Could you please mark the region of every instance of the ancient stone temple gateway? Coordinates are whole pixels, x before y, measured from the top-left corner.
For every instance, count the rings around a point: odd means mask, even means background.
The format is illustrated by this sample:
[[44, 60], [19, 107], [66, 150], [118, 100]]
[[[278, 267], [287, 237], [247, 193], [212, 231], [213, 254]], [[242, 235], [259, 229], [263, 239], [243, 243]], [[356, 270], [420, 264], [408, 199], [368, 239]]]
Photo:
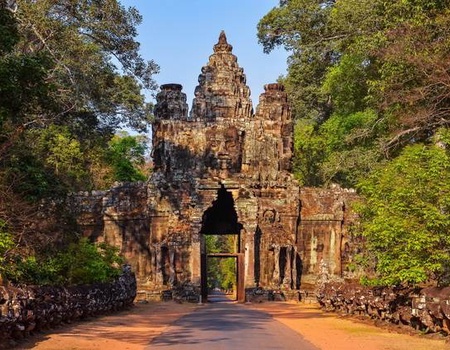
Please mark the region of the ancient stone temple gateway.
[[261, 287], [294, 291], [312, 285], [323, 268], [333, 275], [344, 276], [349, 259], [350, 241], [347, 230], [351, 216], [348, 203], [355, 194], [351, 191], [336, 188], [327, 190], [300, 187], [291, 174], [293, 124], [286, 93], [280, 84], [267, 84], [254, 113], [245, 75], [223, 31], [206, 66], [202, 68], [190, 113], [180, 84], [163, 84], [157, 98], [153, 128], [153, 149], [154, 171], [147, 183], [122, 184], [108, 191], [80, 194], [72, 197], [78, 214], [78, 221], [87, 236], [118, 245], [136, 272], [140, 288], [157, 291], [189, 283], [200, 288], [206, 297], [206, 267], [208, 256], [204, 241], [205, 235], [236, 235], [238, 244], [234, 252], [224, 252], [224, 256], [235, 258], [238, 272], [238, 299], [243, 300], [244, 287]]

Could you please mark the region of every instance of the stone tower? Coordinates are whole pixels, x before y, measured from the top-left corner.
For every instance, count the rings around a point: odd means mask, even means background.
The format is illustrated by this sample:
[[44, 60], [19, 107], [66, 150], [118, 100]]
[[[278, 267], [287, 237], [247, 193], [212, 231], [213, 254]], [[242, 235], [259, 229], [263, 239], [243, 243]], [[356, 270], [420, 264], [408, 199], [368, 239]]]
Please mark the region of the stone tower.
[[[300, 188], [291, 173], [293, 138], [293, 123], [286, 92], [281, 84], [266, 84], [254, 112], [244, 71], [240, 66], [223, 31], [206, 65], [202, 67], [190, 113], [180, 84], [166, 84], [161, 86], [154, 112], [152, 151], [154, 170], [147, 183], [122, 184], [106, 192], [80, 196], [76, 198], [79, 222], [87, 236], [117, 245], [135, 270], [140, 288], [157, 291], [188, 285], [201, 288], [201, 293], [206, 296], [206, 280], [208, 259], [226, 256], [236, 260], [237, 270], [238, 299], [243, 300], [244, 288], [259, 287], [294, 291], [313, 282], [326, 264], [331, 275], [343, 275], [351, 247], [347, 233], [349, 191], [338, 189], [325, 190]], [[212, 235], [234, 237], [237, 243], [233, 251], [212, 254], [206, 249], [205, 239]]]
[[[168, 255], [188, 257], [179, 266], [189, 266], [191, 270], [168, 277], [175, 281], [189, 279], [197, 283], [201, 281], [202, 234], [234, 234], [239, 236], [240, 247], [236, 254], [242, 254], [244, 263], [244, 286], [251, 287], [258, 285], [278, 285], [282, 283], [288, 288], [295, 288], [299, 283], [298, 278], [295, 244], [299, 211], [299, 187], [291, 175], [292, 139], [293, 127], [287, 96], [280, 84], [268, 84], [260, 98], [260, 102], [254, 114], [244, 71], [239, 65], [223, 31], [207, 64], [201, 70], [191, 112], [187, 116], [186, 99], [180, 85], [172, 84], [163, 85], [157, 99], [153, 131], [154, 159], [155, 171], [150, 182], [153, 192], [158, 194], [150, 209], [153, 222], [160, 222], [152, 231], [156, 233], [152, 243], [168, 248]], [[231, 217], [230, 221], [210, 217], [214, 206], [221, 207], [223, 217]], [[221, 194], [229, 196], [232, 201], [231, 208], [225, 209]], [[179, 254], [171, 247], [182, 247], [188, 254]], [[285, 262], [281, 272], [279, 261], [281, 257]], [[165, 280], [159, 276], [156, 281]], [[166, 214], [165, 220], [159, 220]]]

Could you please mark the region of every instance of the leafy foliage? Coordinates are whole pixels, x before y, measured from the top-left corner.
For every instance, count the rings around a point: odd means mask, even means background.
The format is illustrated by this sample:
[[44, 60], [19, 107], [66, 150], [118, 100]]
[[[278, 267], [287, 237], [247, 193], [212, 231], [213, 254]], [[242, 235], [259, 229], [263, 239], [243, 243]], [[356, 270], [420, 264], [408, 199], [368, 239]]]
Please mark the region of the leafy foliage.
[[442, 284], [448, 284], [450, 275], [450, 238], [448, 234], [450, 227], [450, 155], [448, 150], [439, 146], [427, 146], [417, 144], [406, 147], [395, 160], [375, 171], [364, 181], [362, 181], [359, 188], [366, 200], [360, 208], [362, 221], [360, 229], [366, 240], [367, 252], [374, 260], [376, 265], [376, 274], [372, 282], [385, 285], [410, 284], [424, 283], [433, 279]]
[[77, 243], [73, 243], [65, 250], [57, 254], [53, 254], [38, 257], [33, 255], [26, 257], [16, 255], [15, 259], [10, 258], [6, 263], [3, 269], [5, 276], [11, 281], [15, 283], [38, 284], [62, 284], [66, 285], [83, 284], [90, 284], [98, 282], [107, 282], [119, 276], [123, 262], [123, 258], [119, 255], [118, 249], [104, 243], [96, 245], [89, 242], [86, 238], [82, 238]]
[[[145, 131], [151, 119], [151, 105], [144, 100], [143, 89], [153, 92], [156, 86], [152, 78], [159, 68], [152, 60], [147, 62], [140, 56], [136, 28], [143, 19], [134, 7], [125, 8], [116, 0], [52, 1], [0, 0], [0, 223], [8, 227], [8, 235], [1, 230], [0, 257], [8, 260], [10, 280], [34, 283], [86, 283], [94, 277], [102, 280], [113, 273], [108, 269], [109, 263], [97, 255], [110, 256], [109, 248], [94, 247], [80, 243], [64, 253], [56, 254], [55, 250], [64, 246], [76, 235], [71, 217], [60, 208], [59, 200], [72, 191], [107, 188], [116, 180], [143, 180], [138, 149], [143, 146], [143, 139], [128, 137], [129, 149], [118, 157], [111, 157], [113, 145], [122, 141], [112, 140], [118, 128], [126, 126], [137, 131]], [[77, 262], [68, 259], [77, 255], [83, 266], [77, 266]]]
[[[261, 20], [258, 26], [258, 37], [266, 53], [278, 45], [284, 45], [290, 52], [288, 75], [283, 79], [293, 103], [296, 118], [308, 120], [300, 123], [295, 136], [298, 147], [296, 164], [303, 164], [304, 153], [314, 152], [317, 142], [326, 144], [330, 135], [328, 119], [334, 119], [334, 126], [365, 115], [364, 122], [356, 128], [347, 128], [344, 133], [337, 133], [343, 140], [334, 146], [330, 144], [326, 153], [319, 157], [313, 156], [317, 165], [299, 168], [298, 177], [307, 185], [326, 184], [331, 181], [354, 186], [366, 171], [373, 168], [377, 162], [397, 156], [401, 149], [412, 142], [430, 142], [432, 136], [440, 127], [449, 125], [448, 75], [448, 27], [450, 4], [440, 1], [355, 1], [292, 0], [282, 1]], [[300, 139], [306, 134], [313, 136], [311, 150], [302, 146], [308, 141]], [[366, 153], [370, 154], [360, 165], [356, 161]], [[343, 143], [345, 143], [345, 155], [341, 156]], [[351, 179], [347, 174], [355, 174]]]
[[[61, 190], [73, 191], [98, 187], [99, 170], [117, 166], [108, 163], [112, 158], [105, 155], [109, 152], [109, 142], [118, 127], [126, 125], [139, 131], [145, 131], [150, 121], [151, 104], [146, 103], [141, 92], [143, 88], [153, 90], [156, 86], [151, 76], [159, 70], [153, 61], [145, 62], [139, 54], [139, 43], [134, 40], [141, 17], [134, 8], [125, 9], [117, 0], [56, 2], [52, 1], [31, 2], [19, 0], [11, 2], [2, 0], [0, 4], [0, 14], [4, 20], [0, 25], [5, 44], [0, 53], [0, 77], [2, 81], [0, 108], [0, 166], [5, 169], [3, 181], [36, 179], [28, 184], [17, 185], [12, 188], [33, 201], [51, 193], [46, 188], [48, 183], [56, 183]], [[126, 174], [121, 173], [118, 178], [126, 178]], [[128, 178], [139, 176], [133, 173]], [[99, 185], [108, 186], [107, 181]], [[110, 182], [115, 180], [110, 176]]]
[[258, 38], [267, 53], [277, 46], [282, 45], [288, 50], [293, 51], [289, 60], [288, 75], [283, 81], [291, 98], [296, 114], [313, 119], [327, 119], [330, 107], [327, 95], [321, 91], [322, 80], [327, 68], [335, 59], [333, 42], [329, 40], [322, 40], [329, 35], [329, 16], [331, 1], [303, 0], [294, 0], [290, 1], [280, 1], [280, 5], [272, 10], [261, 19], [258, 25]]
[[57, 88], [51, 97], [58, 103], [58, 115], [50, 116], [59, 120], [63, 117], [71, 116], [79, 112], [95, 114], [103, 125], [115, 127], [120, 122], [126, 122], [135, 127], [144, 127], [148, 116], [147, 110], [139, 88], [155, 89], [155, 84], [151, 77], [159, 68], [152, 62], [145, 62], [139, 54], [139, 44], [133, 39], [137, 35], [136, 26], [143, 20], [134, 8], [125, 9], [117, 0], [55, 2], [51, 1], [30, 2], [17, 0], [17, 11], [13, 14], [17, 21], [19, 31], [22, 36], [16, 48], [22, 52], [43, 52], [51, 59], [53, 66], [47, 72], [46, 79]]
[[146, 139], [123, 134], [121, 135], [117, 135], [109, 142], [109, 148], [107, 153], [108, 163], [111, 164], [113, 171], [113, 177], [115, 181], [145, 181], [147, 178], [146, 174], [139, 169], [145, 164], [145, 155], [147, 148], [146, 143]]
[[87, 239], [82, 239], [76, 244], [69, 245], [68, 252], [60, 257], [63, 267], [67, 268], [66, 279], [69, 284], [82, 283], [104, 282], [116, 277], [120, 274], [120, 265], [124, 261], [118, 254], [118, 249], [103, 243], [96, 245], [89, 243]]
[[[224, 290], [231, 290], [235, 287], [237, 274], [236, 267], [236, 262], [235, 258], [218, 258], [214, 257], [208, 259], [207, 265], [208, 269], [207, 273], [208, 279], [207, 281], [208, 289], [220, 288]], [[236, 235], [206, 235], [205, 237], [206, 249], [208, 253], [233, 253], [236, 249]]]
[[14, 243], [13, 238], [11, 234], [7, 232], [6, 227], [6, 223], [0, 219], [0, 279], [1, 281], [1, 277], [5, 274], [6, 266], [6, 262], [8, 258], [8, 254], [13, 247], [14, 247]]
[[294, 166], [297, 177], [303, 185], [318, 186], [335, 182], [345, 186], [356, 186], [366, 200], [361, 210], [361, 232], [366, 238], [366, 255], [358, 260], [367, 264], [368, 270], [375, 268], [373, 283], [392, 284], [415, 284], [433, 279], [442, 284], [448, 283], [448, 182], [449, 178], [448, 157], [448, 132], [450, 123], [449, 74], [450, 3], [446, 1], [404, 0], [346, 0], [336, 1], [314, 0], [283, 0], [260, 20], [258, 27], [258, 37], [266, 52], [281, 45], [291, 52], [287, 77], [282, 78], [293, 104], [296, 121], [294, 140], [295, 153]]
[[375, 135], [382, 132], [384, 125], [377, 122], [377, 114], [372, 110], [367, 110], [350, 114], [345, 117], [335, 114], [322, 124], [306, 119], [301, 119], [296, 122], [294, 148], [296, 155], [294, 163], [294, 168], [297, 177], [302, 184], [317, 186], [334, 182], [346, 186], [353, 186], [370, 171], [373, 169], [380, 157], [375, 148], [374, 141]]

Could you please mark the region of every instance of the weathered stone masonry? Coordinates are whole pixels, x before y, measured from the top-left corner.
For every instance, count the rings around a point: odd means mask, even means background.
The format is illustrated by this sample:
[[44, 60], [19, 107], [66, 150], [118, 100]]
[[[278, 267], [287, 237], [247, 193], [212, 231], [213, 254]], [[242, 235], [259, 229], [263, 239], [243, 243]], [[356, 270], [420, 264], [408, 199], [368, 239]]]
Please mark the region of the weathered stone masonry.
[[57, 286], [36, 286], [12, 287], [0, 286], [0, 349], [11, 349], [14, 344], [14, 339], [21, 339], [35, 332], [46, 330], [79, 320], [97, 316], [131, 307], [136, 296], [136, 280], [128, 265], [124, 267], [122, 275], [110, 283], [99, 283], [91, 285], [82, 285], [65, 287]]
[[140, 288], [158, 291], [188, 283], [199, 286], [201, 282], [202, 256], [204, 252], [203, 234], [236, 234], [239, 238], [239, 252], [244, 258], [245, 265], [244, 282], [246, 287], [260, 287], [294, 290], [313, 285], [320, 271], [325, 268], [332, 275], [343, 276], [347, 269], [349, 244], [348, 223], [352, 220], [349, 203], [355, 195], [352, 191], [337, 188], [326, 190], [300, 187], [291, 174], [293, 134], [293, 122], [287, 96], [281, 84], [267, 84], [254, 113], [245, 75], [222, 31], [206, 66], [202, 68], [190, 113], [180, 84], [163, 84], [157, 97], [152, 145], [154, 172], [147, 183], [119, 184], [108, 191], [76, 194], [72, 198], [72, 205], [85, 235], [119, 246], [136, 273]]

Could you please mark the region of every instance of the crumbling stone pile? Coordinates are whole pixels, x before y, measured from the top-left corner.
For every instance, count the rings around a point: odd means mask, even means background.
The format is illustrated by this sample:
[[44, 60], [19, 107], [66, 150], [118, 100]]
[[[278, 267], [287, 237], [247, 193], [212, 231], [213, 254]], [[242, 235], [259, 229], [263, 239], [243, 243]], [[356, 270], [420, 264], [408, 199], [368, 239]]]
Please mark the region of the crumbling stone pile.
[[190, 282], [186, 282], [174, 287], [171, 291], [172, 299], [178, 302], [191, 302], [196, 303], [200, 301], [199, 296], [200, 298], [200, 292], [199, 288]]
[[246, 294], [246, 302], [259, 303], [270, 301], [283, 301], [290, 300], [293, 298], [288, 298], [285, 292], [281, 290], [277, 289], [266, 289], [259, 287], [254, 288], [247, 288], [245, 292]]
[[404, 288], [382, 288], [367, 287], [355, 284], [336, 282], [324, 283], [317, 294], [318, 303], [326, 310], [351, 315], [363, 315], [375, 319], [395, 324], [409, 326], [424, 332], [438, 332], [446, 335], [450, 334], [450, 287], [442, 288], [433, 287], [420, 289]]
[[82, 285], [69, 287], [49, 286], [26, 286], [21, 288], [0, 286], [0, 349], [9, 348], [17, 339], [21, 339], [37, 331], [50, 329], [62, 324], [71, 322], [85, 318], [97, 316], [108, 312], [117, 311], [131, 306], [136, 296], [136, 278], [129, 267], [125, 267], [122, 275], [113, 282], [90, 285]]

